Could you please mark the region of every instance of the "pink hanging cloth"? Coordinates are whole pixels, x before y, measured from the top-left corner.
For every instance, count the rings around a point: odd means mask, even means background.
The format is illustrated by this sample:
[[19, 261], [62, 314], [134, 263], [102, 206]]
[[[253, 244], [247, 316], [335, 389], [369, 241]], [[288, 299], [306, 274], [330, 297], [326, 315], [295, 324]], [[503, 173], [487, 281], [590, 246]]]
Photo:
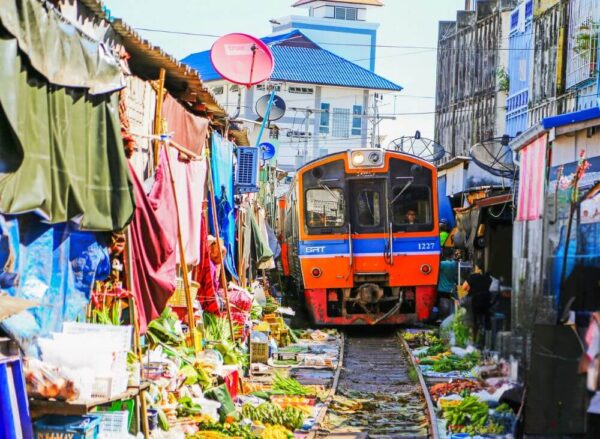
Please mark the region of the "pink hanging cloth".
[[162, 149], [153, 187], [149, 195], [145, 194], [143, 186], [130, 164], [130, 172], [133, 182], [136, 204], [136, 208], [130, 226], [132, 265], [131, 285], [136, 301], [141, 333], [145, 333], [148, 322], [159, 316], [166, 306], [175, 289], [177, 237], [177, 219], [175, 215], [175, 204], [169, 172], [166, 162], [166, 152]]

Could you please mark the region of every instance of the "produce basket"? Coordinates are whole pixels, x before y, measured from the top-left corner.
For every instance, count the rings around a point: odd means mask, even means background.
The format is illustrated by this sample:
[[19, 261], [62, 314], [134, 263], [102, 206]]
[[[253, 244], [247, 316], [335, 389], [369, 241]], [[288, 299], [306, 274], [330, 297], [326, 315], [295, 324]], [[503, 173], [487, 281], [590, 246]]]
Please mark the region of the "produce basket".
[[101, 420], [99, 416], [92, 415], [80, 416], [53, 416], [44, 417], [34, 423], [34, 437], [37, 439], [97, 439], [99, 431], [99, 425]]
[[111, 398], [125, 392], [126, 391], [129, 378], [129, 375], [126, 371], [121, 373], [116, 373], [108, 377], [96, 377], [93, 384], [92, 391], [92, 398]]
[[[187, 303], [184, 285], [183, 278], [176, 278], [176, 289], [171, 297], [168, 302], [170, 306], [179, 307], [186, 307]], [[195, 300], [197, 292], [200, 287], [200, 283], [190, 280], [189, 283], [192, 300]]]
[[250, 363], [267, 363], [269, 359], [269, 344], [261, 342], [250, 342]]
[[99, 427], [99, 434], [108, 434], [121, 437], [124, 437], [128, 435], [129, 417], [129, 411], [115, 411], [113, 412], [104, 412], [98, 413], [101, 415], [101, 419]]

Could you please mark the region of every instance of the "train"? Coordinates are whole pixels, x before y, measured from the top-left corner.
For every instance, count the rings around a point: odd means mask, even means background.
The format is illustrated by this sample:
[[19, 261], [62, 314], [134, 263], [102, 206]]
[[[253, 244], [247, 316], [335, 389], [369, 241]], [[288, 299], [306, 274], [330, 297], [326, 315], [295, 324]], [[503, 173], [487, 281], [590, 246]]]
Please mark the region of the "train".
[[429, 320], [436, 301], [440, 258], [437, 185], [437, 170], [433, 164], [417, 157], [397, 151], [378, 149], [355, 149], [323, 156], [300, 167], [291, 182], [289, 191], [278, 199], [278, 232], [281, 243], [281, 266], [284, 279], [296, 289], [314, 324], [320, 326], [371, 325], [399, 325]]

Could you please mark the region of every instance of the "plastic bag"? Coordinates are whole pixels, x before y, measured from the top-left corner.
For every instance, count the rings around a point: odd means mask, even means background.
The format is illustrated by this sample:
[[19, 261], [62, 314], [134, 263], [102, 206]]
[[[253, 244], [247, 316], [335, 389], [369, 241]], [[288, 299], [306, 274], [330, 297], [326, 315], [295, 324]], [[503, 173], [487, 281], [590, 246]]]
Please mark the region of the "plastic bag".
[[27, 393], [31, 396], [47, 399], [55, 399], [65, 401], [70, 401], [78, 399], [80, 395], [80, 391], [75, 381], [69, 378], [68, 375], [60, 371], [59, 368], [35, 359], [27, 359], [24, 364], [25, 378], [27, 389]]

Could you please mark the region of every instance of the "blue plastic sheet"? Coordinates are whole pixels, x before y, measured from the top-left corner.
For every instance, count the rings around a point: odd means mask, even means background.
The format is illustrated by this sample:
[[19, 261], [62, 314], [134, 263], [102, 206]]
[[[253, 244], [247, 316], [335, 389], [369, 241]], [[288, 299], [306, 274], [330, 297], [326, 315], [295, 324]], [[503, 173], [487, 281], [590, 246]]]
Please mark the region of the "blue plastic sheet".
[[[48, 335], [51, 331], [61, 331], [63, 321], [83, 320], [94, 282], [105, 278], [110, 272], [111, 267], [104, 234], [76, 230], [74, 226], [65, 223], [54, 225], [43, 224], [36, 216], [23, 216], [3, 221], [3, 242], [8, 238], [14, 262], [14, 271], [17, 275], [16, 284], [6, 289], [11, 296], [37, 300], [40, 305], [25, 311], [2, 322], [3, 329], [20, 342], [21, 346], [31, 355], [36, 355], [34, 345], [36, 337]], [[1, 245], [0, 260], [6, 260], [6, 245]], [[6, 272], [5, 267], [0, 265], [0, 272]]]
[[445, 219], [448, 223], [449, 229], [452, 229], [455, 225], [455, 220], [453, 211], [451, 203], [449, 198], [446, 194], [446, 176], [438, 177], [438, 194], [439, 216], [439, 221]]
[[235, 259], [235, 237], [236, 239], [233, 197], [233, 143], [226, 141], [219, 134], [214, 133], [212, 137], [212, 151], [211, 163], [212, 173], [219, 226], [220, 236], [227, 250], [227, 256], [225, 265], [230, 274], [237, 279]]

